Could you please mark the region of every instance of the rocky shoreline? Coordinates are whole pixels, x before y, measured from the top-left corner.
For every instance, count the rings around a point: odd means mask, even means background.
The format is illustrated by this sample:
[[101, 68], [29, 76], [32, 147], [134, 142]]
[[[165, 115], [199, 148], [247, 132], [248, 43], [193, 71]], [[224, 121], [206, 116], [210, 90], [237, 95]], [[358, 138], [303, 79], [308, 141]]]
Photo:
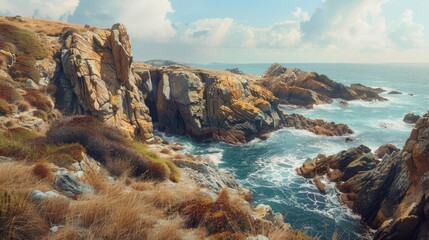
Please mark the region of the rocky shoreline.
[[[188, 136], [197, 140], [214, 140], [234, 144], [244, 144], [256, 138], [267, 139], [270, 132], [286, 127], [305, 130], [318, 135], [333, 136], [348, 136], [354, 133], [347, 125], [324, 121], [282, 111], [278, 105], [287, 104], [308, 108], [321, 104], [329, 104], [338, 97], [345, 106], [349, 100], [386, 101], [380, 94], [383, 90], [370, 88], [359, 84], [348, 86], [333, 81], [326, 76], [274, 64], [260, 77], [245, 74], [236, 69], [217, 71], [194, 68], [186, 65], [157, 60], [149, 63], [138, 63], [133, 60], [131, 45], [125, 26], [116, 23], [110, 30], [41, 20], [5, 18], [0, 17], [0, 27], [6, 34], [0, 41], [0, 170], [5, 168], [5, 178], [0, 178], [7, 210], [24, 204], [28, 207], [27, 218], [38, 223], [41, 227], [18, 234], [25, 239], [35, 239], [50, 236], [54, 239], [100, 237], [100, 232], [112, 238], [135, 239], [144, 236], [148, 239], [156, 239], [158, 233], [173, 229], [178, 239], [226, 239], [312, 239], [303, 233], [291, 229], [281, 213], [276, 213], [267, 205], [252, 206], [250, 190], [243, 188], [231, 173], [218, 169], [211, 160], [183, 153], [180, 145], [166, 142], [153, 134], [155, 124], [161, 132]], [[344, 203], [361, 215], [368, 225], [377, 230], [376, 239], [420, 239], [427, 234], [427, 185], [428, 114], [420, 118], [410, 114], [404, 121], [417, 124], [402, 151], [393, 146], [383, 146], [374, 154], [364, 145], [329, 156], [320, 155], [313, 159], [308, 159], [296, 173], [311, 179], [322, 193], [326, 191], [321, 178], [325, 176], [331, 181], [336, 182]], [[95, 206], [105, 215], [80, 216], [78, 212]], [[126, 211], [136, 221], [126, 223], [121, 212]], [[112, 215], [125, 222], [122, 226], [112, 224]], [[15, 39], [17, 33], [25, 35], [25, 45]], [[136, 232], [120, 232], [131, 223]], [[157, 214], [144, 216], [138, 215], [141, 209]], [[9, 220], [17, 217], [8, 211]], [[64, 216], [72, 216], [72, 222]]]
[[340, 199], [356, 213], [362, 216], [363, 220], [372, 228], [377, 230], [374, 239], [426, 239], [428, 235], [427, 226], [427, 183], [428, 163], [429, 159], [428, 152], [429, 112], [419, 119], [406, 142], [402, 150], [388, 144], [382, 146], [372, 154], [370, 149], [363, 145], [343, 151], [331, 156], [320, 155], [313, 159], [308, 159], [301, 168], [296, 169], [296, 173], [306, 178], [313, 178], [316, 187], [322, 192], [326, 192], [325, 186], [321, 183], [320, 178], [326, 177], [329, 181], [336, 182], [337, 189], [341, 192]]

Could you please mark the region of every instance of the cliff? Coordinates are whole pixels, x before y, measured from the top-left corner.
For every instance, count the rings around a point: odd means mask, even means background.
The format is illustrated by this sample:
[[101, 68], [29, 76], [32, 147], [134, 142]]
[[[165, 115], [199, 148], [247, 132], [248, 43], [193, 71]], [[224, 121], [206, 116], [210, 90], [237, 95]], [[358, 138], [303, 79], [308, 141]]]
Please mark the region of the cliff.
[[351, 134], [354, 132], [344, 124], [327, 123], [322, 120], [312, 120], [299, 115], [289, 115], [278, 108], [279, 100], [273, 93], [255, 82], [254, 75], [236, 74], [229, 71], [215, 71], [199, 69], [179, 65], [157, 68], [135, 62], [135, 71], [142, 80], [139, 89], [147, 95], [145, 102], [149, 108], [154, 122], [159, 122], [159, 130], [174, 134], [187, 135], [200, 140], [214, 139], [231, 143], [245, 143], [257, 137], [263, 137], [267, 133], [283, 127], [292, 127], [307, 130], [319, 135], [338, 136]]
[[[134, 74], [130, 40], [123, 25], [116, 24], [110, 30], [34, 19], [0, 17], [0, 204], [1, 214], [0, 235], [5, 239], [204, 239], [242, 239], [267, 236], [271, 239], [311, 239], [306, 235], [291, 229], [280, 213], [274, 213], [270, 207], [265, 205], [251, 206], [251, 193], [239, 184], [230, 173], [220, 170], [208, 159], [184, 153], [179, 143], [165, 143], [153, 136], [152, 118], [165, 118], [164, 129], [193, 131], [202, 130], [212, 133], [205, 123], [204, 114], [210, 114], [210, 124], [228, 121], [215, 126], [220, 129], [227, 125], [228, 134], [219, 132], [211, 136], [225, 141], [232, 139], [242, 141], [259, 130], [275, 126], [274, 99], [264, 98], [269, 92], [257, 86], [250, 86], [246, 80], [229, 75], [218, 76], [207, 71], [183, 72], [166, 69], [162, 78], [142, 78]], [[155, 105], [159, 112], [151, 113], [145, 102], [150, 106], [151, 92], [157, 91]], [[193, 128], [173, 124], [179, 112]], [[147, 88], [153, 80], [163, 91]], [[202, 89], [207, 89], [208, 98], [204, 99], [200, 94]], [[236, 123], [242, 124], [240, 129], [231, 125]]]

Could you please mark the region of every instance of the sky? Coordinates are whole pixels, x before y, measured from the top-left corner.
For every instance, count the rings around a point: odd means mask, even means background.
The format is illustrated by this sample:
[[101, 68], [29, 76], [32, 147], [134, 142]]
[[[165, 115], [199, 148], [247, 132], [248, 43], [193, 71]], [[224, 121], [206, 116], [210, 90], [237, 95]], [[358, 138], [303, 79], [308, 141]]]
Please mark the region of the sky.
[[274, 62], [315, 63], [388, 63], [395, 62], [404, 63], [429, 62], [429, 0], [242, 0], [82, 0], [0, 0], [0, 15], [16, 15], [57, 20], [100, 27], [110, 27], [115, 23], [120, 22], [125, 24], [131, 37], [134, 56], [135, 60], [166, 59], [188, 63], [270, 63]]

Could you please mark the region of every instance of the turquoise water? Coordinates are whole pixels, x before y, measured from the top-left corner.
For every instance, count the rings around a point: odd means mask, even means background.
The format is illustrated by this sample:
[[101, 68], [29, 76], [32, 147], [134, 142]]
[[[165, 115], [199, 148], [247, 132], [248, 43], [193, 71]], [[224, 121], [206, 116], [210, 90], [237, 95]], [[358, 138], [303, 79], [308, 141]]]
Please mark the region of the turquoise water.
[[[363, 239], [370, 238], [370, 232], [361, 222], [359, 217], [353, 214], [343, 205], [338, 200], [338, 195], [334, 188], [333, 184], [328, 184], [329, 191], [327, 195], [320, 194], [311, 182], [296, 175], [294, 169], [299, 166], [309, 157], [315, 157], [318, 153], [332, 154], [344, 149], [364, 144], [374, 150], [382, 144], [391, 143], [401, 148], [413, 127], [402, 122], [403, 116], [410, 111], [421, 115], [429, 110], [429, 64], [386, 64], [282, 64], [286, 67], [297, 67], [307, 71], [315, 71], [319, 73], [328, 75], [331, 79], [345, 84], [358, 83], [373, 87], [381, 87], [387, 90], [396, 90], [404, 93], [400, 95], [381, 94], [384, 98], [389, 98], [389, 102], [373, 102], [351, 101], [347, 107], [340, 106], [337, 101], [330, 105], [317, 106], [313, 110], [284, 108], [286, 112], [296, 112], [311, 118], [321, 118], [325, 120], [348, 124], [356, 133], [351, 137], [357, 141], [345, 144], [344, 137], [330, 137], [318, 136], [302, 130], [284, 129], [274, 132], [271, 138], [266, 141], [255, 140], [248, 144], [239, 146], [234, 146], [223, 143], [197, 143], [183, 137], [174, 137], [170, 140], [178, 140], [185, 143], [188, 152], [210, 156], [221, 168], [230, 170], [243, 185], [252, 189], [254, 194], [255, 203], [263, 202], [272, 206], [274, 210], [281, 212], [286, 216], [286, 222], [290, 223], [293, 228], [302, 230], [313, 236], [317, 236], [321, 239], [331, 239], [335, 230], [340, 239]], [[269, 64], [212, 64], [197, 66], [212, 69], [223, 69], [237, 67], [245, 72], [260, 75], [268, 68]]]

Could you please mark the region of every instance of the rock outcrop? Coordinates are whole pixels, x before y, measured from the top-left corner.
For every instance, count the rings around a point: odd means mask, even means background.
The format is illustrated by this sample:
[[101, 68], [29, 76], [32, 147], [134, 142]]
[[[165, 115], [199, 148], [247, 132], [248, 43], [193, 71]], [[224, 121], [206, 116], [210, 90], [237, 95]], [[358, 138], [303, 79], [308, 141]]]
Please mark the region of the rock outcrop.
[[290, 114], [284, 116], [285, 127], [292, 127], [296, 129], [300, 129], [309, 131], [318, 135], [333, 136], [343, 136], [353, 134], [353, 130], [349, 128], [346, 124], [337, 124], [333, 122], [326, 122], [320, 118], [315, 120], [307, 118], [302, 115], [298, 114]]
[[285, 68], [278, 64], [274, 64], [267, 70], [260, 81], [260, 84], [272, 92], [283, 103], [304, 106], [310, 106], [316, 104], [332, 103], [332, 98], [340, 98], [346, 100], [354, 100], [359, 99], [367, 101], [386, 101], [386, 99], [379, 96], [378, 93], [383, 91], [380, 89], [375, 89], [364, 86], [360, 84], [353, 84], [349, 87], [346, 86], [340, 83], [335, 82], [324, 75], [320, 75], [314, 72], [307, 72], [294, 68]]
[[421, 117], [422, 116], [416, 115], [413, 113], [409, 113], [405, 115], [403, 119], [403, 122], [410, 124], [415, 124]]
[[168, 133], [187, 135], [197, 139], [204, 140], [210, 138], [232, 143], [244, 143], [262, 134], [282, 127], [282, 122], [280, 111], [277, 107], [277, 98], [269, 91], [260, 86], [248, 81], [244, 76], [238, 75], [225, 71], [213, 71], [173, 66], [175, 67], [152, 69], [138, 73], [142, 77], [142, 82], [139, 86], [140, 90], [146, 93], [148, 97], [146, 102], [150, 109], [154, 121], [159, 121], [159, 129]]
[[429, 114], [425, 114], [417, 123], [401, 152], [395, 146], [385, 145], [376, 150], [379, 157], [383, 154], [383, 160], [378, 163], [374, 158], [369, 149], [363, 146], [355, 148], [327, 157], [320, 155], [314, 159], [308, 159], [301, 168], [297, 169], [297, 173], [308, 178], [326, 174], [331, 181], [338, 182], [337, 187], [342, 192], [341, 199], [355, 212], [361, 215], [363, 219], [368, 225], [377, 230], [374, 239], [412, 239], [426, 239], [429, 234], [428, 228], [429, 216]]
[[401, 152], [399, 151], [401, 150], [392, 144], [385, 144], [381, 146], [375, 151], [376, 156], [381, 159], [384, 158], [385, 155], [390, 155], [395, 152], [397, 153]]
[[130, 137], [136, 136], [148, 141], [152, 136], [152, 125], [149, 110], [144, 103], [144, 97], [136, 85], [136, 78], [132, 71], [131, 64], [133, 59], [129, 37], [124, 26], [116, 23], [110, 30], [97, 30], [82, 32], [70, 30], [64, 34], [63, 44], [60, 59], [62, 68], [56, 81], [58, 85], [57, 96], [57, 105], [65, 114], [89, 114], [110, 125], [116, 127]]

